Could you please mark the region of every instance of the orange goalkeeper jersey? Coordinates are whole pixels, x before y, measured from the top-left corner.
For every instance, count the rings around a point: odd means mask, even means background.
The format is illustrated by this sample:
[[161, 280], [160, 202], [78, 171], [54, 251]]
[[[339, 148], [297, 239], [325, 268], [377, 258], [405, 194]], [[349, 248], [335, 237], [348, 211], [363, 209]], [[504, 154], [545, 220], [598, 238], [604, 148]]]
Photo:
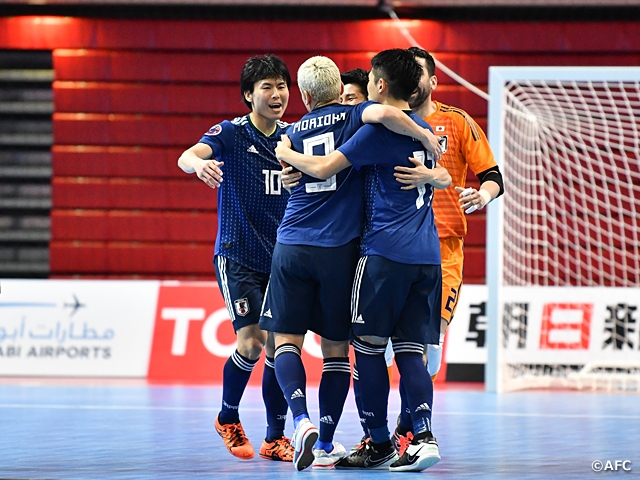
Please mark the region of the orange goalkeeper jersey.
[[473, 119], [464, 110], [436, 102], [437, 110], [425, 119], [432, 127], [436, 135], [441, 137], [441, 146], [444, 152], [438, 163], [447, 169], [452, 179], [452, 183], [448, 188], [441, 190], [435, 190], [433, 204], [435, 220], [440, 238], [465, 236], [467, 232], [467, 224], [465, 216], [458, 202], [459, 194], [454, 187], [458, 186], [465, 187], [468, 166], [475, 175], [497, 165], [485, 134]]

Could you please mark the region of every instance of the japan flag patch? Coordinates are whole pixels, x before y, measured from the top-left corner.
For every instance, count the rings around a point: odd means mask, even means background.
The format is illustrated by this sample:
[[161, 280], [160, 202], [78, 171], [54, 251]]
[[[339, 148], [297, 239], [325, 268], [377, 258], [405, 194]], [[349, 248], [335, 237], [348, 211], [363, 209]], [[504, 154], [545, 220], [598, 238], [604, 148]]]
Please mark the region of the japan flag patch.
[[209, 129], [207, 133], [205, 135], [215, 136], [221, 133], [222, 129], [221, 125], [219, 124], [217, 124]]
[[444, 132], [445, 130], [445, 126], [436, 126], [435, 128], [435, 132]]
[[247, 315], [250, 311], [248, 299], [247, 297], [240, 299], [234, 301], [235, 310], [238, 315], [243, 317]]

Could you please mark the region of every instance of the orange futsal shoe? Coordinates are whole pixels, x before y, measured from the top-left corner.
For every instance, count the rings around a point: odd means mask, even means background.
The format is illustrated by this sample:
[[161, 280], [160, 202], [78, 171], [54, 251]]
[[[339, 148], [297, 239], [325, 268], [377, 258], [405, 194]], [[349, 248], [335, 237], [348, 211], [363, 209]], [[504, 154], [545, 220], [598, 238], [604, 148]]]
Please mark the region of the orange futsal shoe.
[[271, 460], [278, 461], [293, 462], [294, 448], [291, 444], [289, 439], [283, 436], [275, 439], [271, 442], [264, 440], [259, 452], [260, 457]]
[[225, 445], [229, 452], [234, 456], [241, 459], [248, 460], [254, 457], [255, 453], [253, 447], [246, 436], [243, 428], [240, 422], [236, 423], [221, 425], [217, 417], [215, 418], [215, 428], [217, 432], [222, 438]]

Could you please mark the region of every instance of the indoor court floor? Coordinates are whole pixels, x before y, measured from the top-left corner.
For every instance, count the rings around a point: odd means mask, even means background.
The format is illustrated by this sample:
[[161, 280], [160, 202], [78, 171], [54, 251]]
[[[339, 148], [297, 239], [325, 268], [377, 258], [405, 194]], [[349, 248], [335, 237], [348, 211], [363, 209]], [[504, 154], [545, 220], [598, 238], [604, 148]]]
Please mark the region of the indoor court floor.
[[[0, 379], [0, 479], [242, 479], [319, 478], [325, 480], [338, 478], [379, 479], [406, 475], [456, 479], [477, 478], [493, 479], [610, 478], [640, 478], [640, 397], [635, 394], [529, 391], [498, 395], [486, 393], [476, 386], [462, 384], [436, 391], [433, 423], [442, 458], [440, 463], [422, 473], [393, 473], [382, 471], [307, 470], [297, 473], [290, 464], [268, 461], [257, 457], [250, 461], [241, 461], [228, 454], [212, 426], [222, 394], [218, 386], [158, 386], [135, 381]], [[259, 388], [250, 387], [241, 406], [241, 417], [248, 435], [257, 450], [261, 444], [265, 421]], [[335, 438], [349, 448], [360, 439], [361, 432], [354, 402], [350, 396]], [[598, 460], [603, 462], [630, 461], [624, 465], [632, 471], [609, 471], [593, 472], [592, 463]], [[308, 389], [312, 421], [317, 421], [317, 389]], [[397, 394], [392, 394], [390, 401], [390, 418], [395, 420], [399, 402]], [[290, 437], [292, 422], [288, 421], [287, 432]]]

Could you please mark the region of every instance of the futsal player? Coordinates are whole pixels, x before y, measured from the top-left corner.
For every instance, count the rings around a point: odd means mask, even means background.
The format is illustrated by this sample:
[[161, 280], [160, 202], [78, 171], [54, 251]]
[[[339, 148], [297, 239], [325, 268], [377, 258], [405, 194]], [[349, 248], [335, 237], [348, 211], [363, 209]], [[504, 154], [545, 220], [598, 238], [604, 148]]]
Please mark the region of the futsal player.
[[[442, 260], [442, 301], [439, 344], [427, 346], [427, 368], [434, 381], [440, 367], [445, 333], [455, 313], [462, 284], [463, 262], [463, 239], [467, 232], [465, 213], [481, 210], [485, 205], [504, 192], [503, 179], [484, 132], [464, 110], [433, 100], [432, 93], [437, 87], [437, 81], [434, 58], [422, 48], [410, 47], [409, 51], [423, 68], [423, 74], [418, 88], [409, 100], [413, 112], [432, 125], [440, 137], [443, 154], [439, 162], [452, 175], [452, 185], [435, 193], [433, 203], [435, 219], [438, 230]], [[418, 164], [414, 168], [398, 167], [396, 176], [406, 189], [415, 188], [422, 183], [429, 173], [423, 166]], [[410, 418], [406, 411], [404, 394], [400, 393], [403, 401], [399, 423], [394, 435], [398, 444], [408, 444], [404, 437], [412, 437]], [[480, 189], [464, 189], [468, 167], [480, 180]]]
[[357, 68], [341, 74], [341, 80], [343, 84], [343, 91], [340, 97], [340, 103], [348, 105], [355, 105], [368, 100], [367, 84], [368, 82], [368, 71], [358, 68]]
[[[294, 417], [294, 466], [299, 471], [312, 464], [318, 467], [331, 467], [346, 455], [344, 447], [332, 439], [347, 396], [350, 382], [349, 344], [351, 287], [359, 254], [358, 249], [362, 227], [364, 194], [362, 172], [347, 169], [323, 181], [305, 175], [292, 191], [283, 220], [279, 228], [274, 252], [269, 286], [262, 309], [261, 328], [275, 333], [275, 364], [276, 374]], [[298, 83], [308, 114], [287, 129], [294, 149], [310, 155], [331, 153], [366, 123], [379, 123], [397, 132], [417, 138], [433, 149], [426, 131], [398, 109], [368, 102], [353, 106], [339, 104], [339, 97], [341, 88], [340, 73], [335, 63], [326, 57], [312, 57], [303, 63], [298, 71]], [[324, 365], [319, 391], [320, 415], [320, 431], [310, 422], [306, 402], [306, 375], [300, 355], [307, 330], [320, 334]]]
[[[431, 432], [432, 381], [423, 363], [424, 344], [438, 343], [441, 299], [441, 277], [439, 244], [431, 204], [434, 188], [444, 188], [450, 185], [451, 177], [419, 143], [392, 133], [376, 125], [367, 125], [362, 128], [345, 144], [332, 153], [318, 158], [292, 152], [281, 141], [275, 151], [279, 159], [316, 178], [328, 178], [351, 166], [358, 170], [365, 169], [365, 222], [359, 261], [352, 293], [352, 320], [353, 342], [362, 388], [362, 402], [371, 439], [365, 447], [339, 462], [336, 467], [351, 468], [388, 468], [393, 471], [421, 471], [440, 460], [437, 443]], [[410, 111], [408, 100], [418, 85], [423, 69], [406, 50], [394, 49], [381, 52], [372, 58], [368, 88], [369, 98], [404, 110], [413, 121], [425, 128], [429, 125]], [[385, 348], [390, 336], [401, 377], [404, 381], [415, 434], [411, 444], [400, 459], [390, 439], [387, 418], [389, 384], [384, 357]], [[394, 176], [394, 166], [402, 164], [410, 167], [409, 156], [422, 161], [430, 170], [430, 182], [414, 191], [403, 191]]]
[[[343, 84], [343, 92], [340, 98], [340, 102], [344, 104], [354, 105], [367, 100], [368, 96], [367, 86], [369, 79], [369, 71], [359, 68], [357, 68], [341, 74], [341, 80]], [[366, 418], [363, 412], [361, 404], [361, 393], [357, 368], [357, 364], [353, 365], [353, 390], [361, 426], [363, 430], [363, 436], [359, 444], [351, 448], [352, 453], [364, 447], [369, 438], [369, 433], [366, 424]], [[391, 343], [388, 343], [385, 352], [385, 359], [389, 376], [390, 382], [392, 381], [393, 353]], [[283, 185], [285, 182], [285, 177], [283, 174]]]
[[280, 177], [281, 167], [273, 154], [276, 143], [288, 124], [279, 121], [287, 108], [291, 78], [285, 63], [276, 55], [249, 58], [243, 68], [240, 81], [240, 90], [244, 104], [252, 111], [247, 115], [215, 125], [197, 143], [182, 154], [177, 164], [187, 173], [194, 173], [209, 186], [218, 189], [218, 231], [215, 246], [214, 264], [218, 282], [237, 336], [237, 349], [226, 362], [223, 371], [222, 407], [215, 421], [215, 427], [231, 454], [241, 459], [254, 458], [254, 448], [247, 438], [239, 417], [239, 404], [253, 370], [266, 344], [266, 358], [262, 381], [262, 394], [266, 409], [267, 431], [259, 452], [262, 458], [292, 462], [293, 448], [284, 434], [287, 404], [275, 375], [273, 338], [258, 326], [260, 309], [268, 281], [277, 228], [283, 216], [289, 195], [281, 188]]

